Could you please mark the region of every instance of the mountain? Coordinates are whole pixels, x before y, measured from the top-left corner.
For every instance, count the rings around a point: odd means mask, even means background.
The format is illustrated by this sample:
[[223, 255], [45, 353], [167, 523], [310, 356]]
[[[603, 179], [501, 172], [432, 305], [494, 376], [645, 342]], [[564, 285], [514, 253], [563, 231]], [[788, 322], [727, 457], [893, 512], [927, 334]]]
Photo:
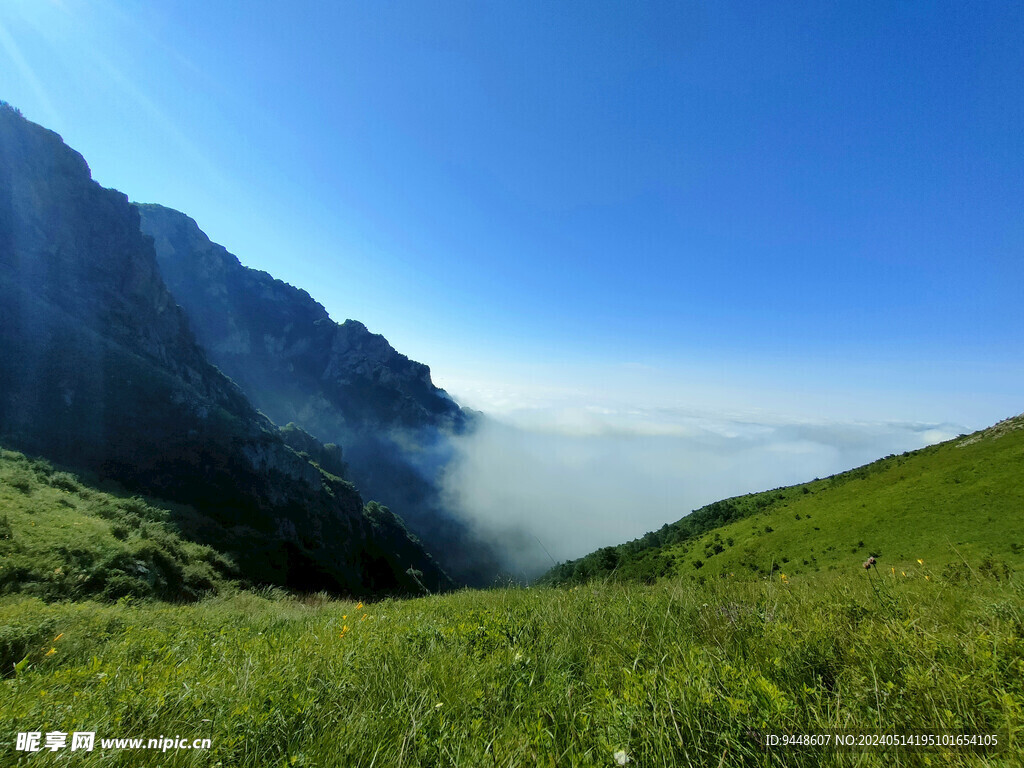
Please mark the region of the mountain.
[[421, 589], [411, 568], [430, 589], [444, 588], [451, 582], [397, 518], [380, 505], [365, 505], [353, 486], [290, 447], [284, 436], [208, 358], [196, 342], [187, 319], [163, 282], [151, 239], [140, 230], [138, 212], [122, 193], [95, 184], [85, 160], [56, 134], [24, 119], [5, 103], [0, 106], [0, 361], [0, 440], [5, 445], [116, 480], [129, 489], [194, 506], [204, 517], [194, 529], [197, 539], [236, 556], [241, 572], [253, 579], [301, 589], [361, 593]]
[[718, 501], [637, 540], [596, 551], [580, 559], [557, 565], [543, 579], [549, 583], [578, 583], [597, 578], [651, 581], [663, 576], [724, 577], [786, 573], [787, 577], [859, 563], [874, 555], [877, 566], [890, 573], [905, 573], [925, 566], [954, 579], [976, 570], [1002, 574], [1024, 565], [1024, 484], [1024, 415], [1020, 415], [973, 434], [897, 456], [891, 455], [862, 467], [811, 482]]
[[350, 477], [362, 490], [401, 512], [404, 520], [451, 575], [464, 584], [490, 584], [498, 569], [496, 552], [443, 504], [439, 488], [444, 469], [451, 457], [450, 437], [472, 427], [472, 419], [445, 392], [432, 384], [429, 368], [397, 352], [383, 336], [371, 333], [364, 325], [351, 319], [339, 324], [306, 292], [244, 265], [222, 246], [212, 242], [191, 217], [158, 205], [139, 204], [142, 229], [153, 238], [161, 273], [211, 361], [230, 377], [262, 412], [278, 424], [295, 423], [321, 440], [342, 445]]

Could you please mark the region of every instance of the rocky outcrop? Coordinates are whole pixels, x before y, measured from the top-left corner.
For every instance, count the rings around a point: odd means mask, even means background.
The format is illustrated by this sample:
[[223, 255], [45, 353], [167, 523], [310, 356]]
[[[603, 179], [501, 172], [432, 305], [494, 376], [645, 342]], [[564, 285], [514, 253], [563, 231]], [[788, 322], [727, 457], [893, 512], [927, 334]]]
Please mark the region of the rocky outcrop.
[[153, 237], [160, 269], [171, 291], [184, 308], [199, 339], [214, 361], [245, 390], [276, 422], [316, 422], [319, 432], [428, 427], [458, 431], [464, 428], [468, 419], [456, 403], [442, 390], [432, 384], [429, 367], [397, 352], [382, 335], [370, 333], [362, 323], [350, 319], [340, 324], [333, 322], [324, 307], [303, 291], [260, 271], [243, 267], [237, 257], [209, 239], [188, 215], [157, 205], [138, 205], [144, 231]]
[[132, 489], [192, 505], [201, 513], [195, 535], [234, 554], [251, 578], [301, 588], [363, 593], [420, 589], [406, 570], [416, 568], [431, 588], [448, 584], [442, 571], [396, 521], [380, 514], [366, 515], [360, 493], [330, 470], [333, 451], [318, 444], [298, 453], [232, 381], [211, 364], [190, 330], [188, 320], [164, 284], [150, 238], [140, 231], [138, 212], [119, 191], [103, 189], [91, 179], [87, 163], [55, 134], [27, 121], [9, 106], [0, 105], [0, 361], [0, 436], [7, 444], [117, 480]]
[[450, 457], [449, 436], [469, 428], [472, 419], [442, 390], [432, 384], [429, 368], [397, 352], [383, 336], [372, 333], [359, 321], [333, 322], [325, 308], [304, 291], [244, 265], [223, 247], [210, 241], [191, 217], [159, 205], [139, 205], [143, 231], [152, 236], [162, 274], [211, 360], [236, 382], [259, 409], [279, 424], [293, 422], [319, 439], [343, 445], [350, 478], [368, 494], [400, 511], [407, 524], [452, 576], [471, 585], [489, 583], [497, 570], [497, 557], [490, 546], [476, 537], [461, 519], [445, 508], [439, 490], [441, 476]]

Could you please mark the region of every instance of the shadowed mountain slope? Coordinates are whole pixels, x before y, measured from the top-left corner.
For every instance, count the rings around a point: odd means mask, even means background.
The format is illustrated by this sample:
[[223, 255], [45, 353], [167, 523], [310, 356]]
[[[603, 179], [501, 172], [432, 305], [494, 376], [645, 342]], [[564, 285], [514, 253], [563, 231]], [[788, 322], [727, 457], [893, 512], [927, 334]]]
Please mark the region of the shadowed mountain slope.
[[232, 381], [210, 364], [190, 331], [187, 319], [163, 283], [150, 238], [140, 231], [138, 213], [123, 194], [96, 185], [84, 159], [52, 132], [25, 120], [15, 109], [0, 104], [0, 361], [0, 437], [6, 445], [115, 479], [128, 488], [195, 506], [209, 521], [203, 540], [236, 556], [242, 572], [250, 578], [299, 588], [363, 593], [420, 589], [407, 570], [415, 567], [431, 589], [448, 585], [446, 577], [395, 517], [375, 506], [368, 515], [354, 486], [300, 456]]
[[471, 418], [445, 392], [432, 384], [429, 368], [395, 351], [383, 336], [369, 332], [363, 324], [349, 319], [339, 325], [308, 293], [243, 264], [222, 246], [212, 242], [187, 215], [161, 206], [139, 204], [143, 230], [153, 237], [160, 270], [212, 362], [233, 379], [260, 410], [280, 425], [293, 422], [320, 439], [342, 445], [350, 477], [364, 492], [399, 510], [410, 527], [452, 576], [465, 584], [489, 583], [498, 569], [495, 552], [444, 506], [439, 490], [444, 469], [450, 459], [449, 437], [471, 427]]

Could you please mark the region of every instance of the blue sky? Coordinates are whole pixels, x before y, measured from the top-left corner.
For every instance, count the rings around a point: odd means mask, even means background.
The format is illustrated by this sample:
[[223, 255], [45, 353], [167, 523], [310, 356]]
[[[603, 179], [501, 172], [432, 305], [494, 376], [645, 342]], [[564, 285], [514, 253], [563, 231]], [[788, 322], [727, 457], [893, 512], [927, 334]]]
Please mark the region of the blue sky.
[[886, 3], [398, 2], [323, 3], [72, 0], [5, 0], [0, 6], [0, 96], [83, 152], [98, 180], [138, 200], [180, 208], [242, 260], [308, 290], [338, 319], [355, 317], [434, 369], [435, 379], [476, 406], [512, 412], [538, 402], [632, 403], [641, 406], [787, 413], [818, 418], [948, 422], [975, 428], [1020, 411], [1024, 386], [1024, 76], [1024, 11], [1019, 3]]

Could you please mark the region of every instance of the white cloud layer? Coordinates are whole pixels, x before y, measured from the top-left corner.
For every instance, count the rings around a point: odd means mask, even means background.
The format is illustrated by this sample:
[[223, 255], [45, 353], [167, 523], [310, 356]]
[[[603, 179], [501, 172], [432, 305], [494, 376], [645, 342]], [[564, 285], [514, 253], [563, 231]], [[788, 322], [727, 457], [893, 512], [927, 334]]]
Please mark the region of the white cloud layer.
[[898, 453], [948, 439], [966, 430], [953, 424], [818, 420], [753, 413], [699, 412], [681, 409], [623, 407], [605, 403], [585, 403], [564, 392], [527, 401], [493, 395], [484, 406], [489, 411], [474, 434], [456, 439], [456, 456], [445, 478], [450, 502], [483, 531], [511, 546], [509, 569], [532, 576], [551, 566], [551, 559], [572, 559], [600, 547], [636, 538], [717, 499], [809, 480], [858, 466], [891, 453]]

